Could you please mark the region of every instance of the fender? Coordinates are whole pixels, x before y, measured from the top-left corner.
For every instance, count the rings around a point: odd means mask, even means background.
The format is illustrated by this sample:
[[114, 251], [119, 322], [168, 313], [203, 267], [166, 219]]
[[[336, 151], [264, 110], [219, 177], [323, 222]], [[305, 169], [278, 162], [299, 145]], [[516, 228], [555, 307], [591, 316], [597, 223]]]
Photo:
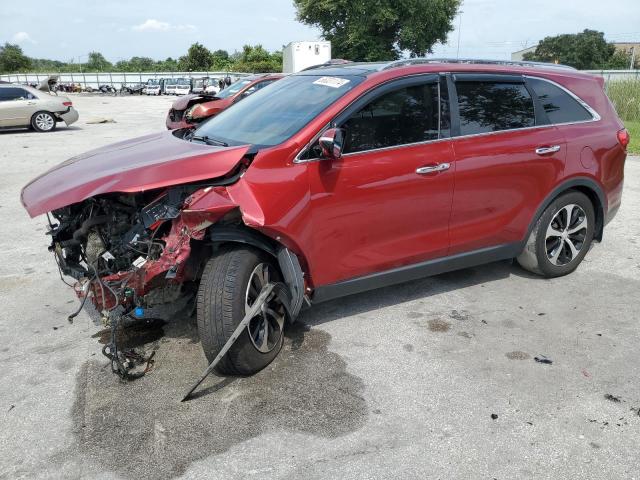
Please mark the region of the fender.
[[558, 185], [551, 193], [546, 196], [537, 209], [529, 226], [523, 241], [523, 246], [526, 242], [534, 228], [536, 223], [544, 211], [551, 203], [556, 198], [564, 192], [570, 189], [587, 190], [587, 194], [594, 203], [594, 208], [596, 216], [596, 223], [595, 238], [600, 242], [603, 237], [604, 217], [607, 210], [607, 203], [606, 196], [601, 186], [593, 179], [589, 177], [579, 176], [581, 177], [574, 177]]
[[209, 229], [209, 239], [216, 243], [238, 243], [252, 246], [269, 254], [278, 261], [279, 267], [289, 291], [290, 304], [287, 309], [291, 323], [295, 321], [303, 305], [304, 295], [304, 275], [298, 257], [287, 248], [257, 231], [247, 227], [235, 225], [218, 225]]

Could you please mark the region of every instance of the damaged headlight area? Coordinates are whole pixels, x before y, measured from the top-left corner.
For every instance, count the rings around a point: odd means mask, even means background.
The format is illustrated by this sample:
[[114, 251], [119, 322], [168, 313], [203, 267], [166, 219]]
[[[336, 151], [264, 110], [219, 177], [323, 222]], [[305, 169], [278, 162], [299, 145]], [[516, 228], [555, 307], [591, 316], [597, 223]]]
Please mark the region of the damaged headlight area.
[[96, 307], [104, 315], [121, 305], [125, 312], [174, 300], [180, 291], [180, 284], [192, 278], [195, 272], [191, 260], [191, 239], [202, 239], [204, 232], [190, 230], [180, 219], [181, 207], [191, 192], [185, 188], [172, 188], [163, 192], [152, 192], [136, 194], [112, 194], [91, 198], [81, 203], [68, 206], [51, 212], [55, 221], [50, 220], [51, 250], [54, 254], [62, 275], [73, 277], [77, 281], [75, 288], [80, 297], [89, 296]]

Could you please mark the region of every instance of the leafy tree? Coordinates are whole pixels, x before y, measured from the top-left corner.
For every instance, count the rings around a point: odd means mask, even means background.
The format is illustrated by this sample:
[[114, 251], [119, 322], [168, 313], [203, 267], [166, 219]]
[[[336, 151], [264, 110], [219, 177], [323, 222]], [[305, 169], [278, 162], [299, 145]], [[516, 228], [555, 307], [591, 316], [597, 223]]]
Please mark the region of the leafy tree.
[[431, 52], [434, 45], [439, 42], [446, 42], [447, 35], [453, 28], [452, 23], [462, 0], [379, 0], [373, 1], [351, 0], [294, 0], [298, 21], [321, 28], [323, 38], [332, 41], [333, 57], [358, 61], [372, 61], [398, 59], [405, 50], [412, 56], [422, 56]]
[[270, 53], [260, 45], [251, 46], [245, 44], [241, 52], [234, 53], [231, 57], [232, 61], [230, 69], [241, 72], [250, 72], [254, 73], [261, 72], [278, 72], [282, 71], [282, 52]]
[[545, 38], [540, 42], [535, 51], [525, 54], [525, 60], [559, 63], [569, 65], [579, 69], [595, 69], [605, 67], [615, 52], [614, 45], [606, 42], [603, 32], [585, 29], [582, 33], [574, 34], [565, 34]]
[[178, 65], [180, 71], [207, 71], [213, 62], [213, 57], [210, 51], [200, 43], [196, 43], [191, 45], [186, 55], [179, 58]]
[[212, 53], [213, 62], [212, 60], [211, 70], [228, 70], [231, 64], [231, 60], [229, 54], [226, 50], [217, 50]]
[[88, 60], [84, 67], [86, 71], [100, 72], [101, 71], [108, 71], [112, 69], [112, 64], [99, 52], [93, 51], [88, 54]]
[[7, 42], [4, 46], [0, 46], [0, 73], [15, 73], [29, 70], [32, 65], [31, 59], [24, 54], [20, 46], [16, 44], [11, 44]]
[[178, 61], [170, 57], [169, 57], [163, 61], [158, 62], [157, 65], [157, 70], [162, 71], [177, 71], [178, 69]]
[[614, 54], [610, 57], [606, 64], [605, 68], [610, 69], [629, 69], [631, 62], [631, 54], [620, 50], [616, 50]]

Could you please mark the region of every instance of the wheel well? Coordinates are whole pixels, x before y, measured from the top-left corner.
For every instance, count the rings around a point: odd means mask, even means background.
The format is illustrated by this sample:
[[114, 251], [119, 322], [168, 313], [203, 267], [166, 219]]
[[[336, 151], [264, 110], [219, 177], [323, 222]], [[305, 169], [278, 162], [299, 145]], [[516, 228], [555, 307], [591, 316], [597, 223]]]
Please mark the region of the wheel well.
[[594, 235], [594, 239], [602, 242], [604, 225], [604, 203], [605, 199], [604, 194], [592, 180], [579, 178], [572, 180], [561, 186], [552, 192], [539, 207], [531, 223], [523, 242], [526, 242], [536, 223], [548, 206], [560, 196], [568, 192], [575, 191], [582, 193], [589, 198], [594, 208], [596, 219], [596, 223]]
[[594, 234], [594, 238], [599, 241], [602, 241], [603, 236], [604, 218], [604, 209], [598, 194], [592, 189], [584, 185], [579, 185], [568, 189], [561, 193], [566, 193], [570, 191], [577, 191], [587, 196], [590, 200], [594, 208], [596, 222]]

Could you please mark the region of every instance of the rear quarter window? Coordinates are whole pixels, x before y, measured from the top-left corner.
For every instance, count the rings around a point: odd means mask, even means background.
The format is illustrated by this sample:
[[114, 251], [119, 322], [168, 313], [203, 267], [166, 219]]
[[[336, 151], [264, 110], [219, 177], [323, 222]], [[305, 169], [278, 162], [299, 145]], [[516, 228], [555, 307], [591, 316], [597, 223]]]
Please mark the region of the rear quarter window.
[[568, 93], [559, 87], [547, 81], [536, 78], [527, 78], [529, 84], [535, 92], [549, 119], [550, 123], [555, 124], [570, 123], [593, 120], [593, 117], [590, 112]]
[[484, 81], [457, 81], [456, 86], [459, 110], [461, 135], [469, 135], [514, 129], [525, 128], [535, 126], [535, 114], [533, 100], [523, 83], [515, 83]]

